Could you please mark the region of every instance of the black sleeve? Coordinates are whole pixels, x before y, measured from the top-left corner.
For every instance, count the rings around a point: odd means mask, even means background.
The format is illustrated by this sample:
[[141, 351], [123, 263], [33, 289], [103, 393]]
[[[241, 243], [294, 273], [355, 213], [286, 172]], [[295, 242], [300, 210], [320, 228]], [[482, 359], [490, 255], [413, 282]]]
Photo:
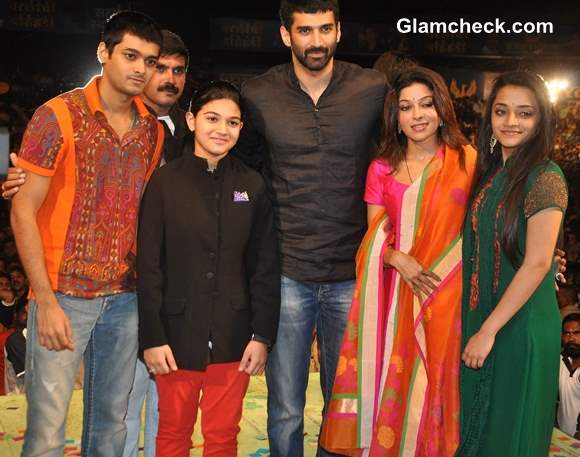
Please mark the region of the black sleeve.
[[5, 304], [0, 303], [0, 324], [7, 328], [10, 328], [12, 324], [14, 315], [14, 305], [8, 306], [3, 305]]
[[261, 173], [263, 170], [265, 161], [267, 160], [267, 146], [263, 137], [256, 128], [256, 122], [255, 117], [257, 114], [255, 109], [249, 101], [243, 98], [242, 100], [244, 116], [244, 124], [238, 141], [230, 153], [242, 161], [248, 166]]
[[257, 335], [274, 343], [277, 331], [280, 311], [280, 282], [281, 274], [277, 235], [274, 225], [274, 219], [272, 206], [266, 193], [264, 184], [262, 182], [262, 189], [259, 195], [253, 220], [251, 239], [246, 251], [246, 266], [250, 295], [250, 302], [252, 313], [252, 331]]
[[140, 351], [153, 347], [165, 345], [167, 341], [163, 324], [160, 315], [163, 297], [164, 267], [164, 257], [163, 253], [164, 241], [164, 211], [162, 193], [162, 183], [157, 172], [155, 172], [146, 188], [140, 207], [137, 252], [137, 284], [139, 319], [139, 343]]
[[8, 337], [6, 341], [5, 347], [8, 360], [12, 363], [15, 373], [17, 377], [21, 376], [25, 371], [26, 340], [21, 330], [17, 330]]

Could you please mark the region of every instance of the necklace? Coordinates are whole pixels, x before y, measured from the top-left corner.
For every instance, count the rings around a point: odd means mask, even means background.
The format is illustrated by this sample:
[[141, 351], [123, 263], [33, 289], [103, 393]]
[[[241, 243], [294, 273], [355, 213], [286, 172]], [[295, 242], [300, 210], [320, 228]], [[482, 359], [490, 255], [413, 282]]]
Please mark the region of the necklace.
[[[406, 155], [405, 154], [404, 161], [406, 170], [411, 184], [413, 184], [415, 180], [413, 178], [410, 172], [410, 170], [408, 166], [407, 159]], [[429, 154], [425, 154], [422, 158], [417, 158], [417, 161], [422, 162], [424, 162], [429, 156]], [[435, 155], [434, 155], [430, 157], [428, 162], [427, 163], [427, 164], [431, 162], [431, 161]]]
[[[131, 119], [129, 129], [130, 130], [134, 129], [137, 125], [138, 121], [138, 114], [136, 106], [132, 102], [130, 109], [130, 113]], [[102, 97], [99, 97], [103, 108], [103, 113], [104, 115], [106, 110], [108, 112], [110, 111], [108, 106], [106, 102], [104, 101]]]

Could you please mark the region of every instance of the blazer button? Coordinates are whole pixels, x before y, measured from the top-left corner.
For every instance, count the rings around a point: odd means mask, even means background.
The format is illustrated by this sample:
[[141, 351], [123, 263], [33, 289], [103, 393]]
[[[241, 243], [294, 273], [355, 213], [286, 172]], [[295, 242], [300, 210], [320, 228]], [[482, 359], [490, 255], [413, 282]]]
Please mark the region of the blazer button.
[[210, 259], [214, 259], [216, 256], [217, 255], [213, 252], [209, 252], [209, 254], [208, 254]]
[[212, 272], [207, 272], [206, 274], [206, 278], [210, 280], [214, 278], [214, 273]]

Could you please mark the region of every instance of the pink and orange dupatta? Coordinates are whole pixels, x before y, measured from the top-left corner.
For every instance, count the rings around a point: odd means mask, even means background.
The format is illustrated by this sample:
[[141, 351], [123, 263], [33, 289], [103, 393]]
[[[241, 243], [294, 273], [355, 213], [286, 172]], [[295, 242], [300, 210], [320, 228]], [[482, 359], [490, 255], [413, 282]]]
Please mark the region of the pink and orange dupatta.
[[[434, 158], [417, 181], [404, 192], [399, 228], [399, 249], [417, 258], [421, 264], [438, 275], [443, 280], [437, 290], [421, 302], [395, 271], [383, 267], [383, 252], [388, 243], [384, 227], [389, 222], [385, 213], [376, 217], [364, 238], [356, 258], [357, 282], [341, 350], [333, 392], [321, 434], [320, 444], [329, 451], [351, 456], [453, 456], [459, 441], [459, 378], [461, 315], [461, 232], [474, 172], [476, 152], [472, 147], [465, 147], [465, 170], [461, 170], [458, 152], [446, 147], [444, 153]], [[390, 275], [391, 286], [387, 292], [385, 285], [386, 275]]]

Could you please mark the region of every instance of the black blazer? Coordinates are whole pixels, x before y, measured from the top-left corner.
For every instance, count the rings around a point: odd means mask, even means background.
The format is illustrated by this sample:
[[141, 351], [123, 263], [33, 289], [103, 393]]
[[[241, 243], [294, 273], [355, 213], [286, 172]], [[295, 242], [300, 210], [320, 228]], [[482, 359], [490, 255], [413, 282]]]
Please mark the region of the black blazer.
[[[278, 248], [271, 205], [261, 176], [234, 157], [227, 156], [220, 161], [217, 169], [212, 173], [207, 170], [207, 162], [189, 153], [156, 170], [145, 191], [141, 204], [137, 255], [140, 350], [167, 344], [171, 347], [178, 366], [182, 369], [203, 370], [209, 361], [219, 363], [239, 361], [253, 333], [274, 342], [276, 336], [280, 306], [280, 272]], [[210, 340], [213, 348], [210, 355], [207, 348]]]
[[[176, 104], [170, 110], [168, 114], [174, 125], [175, 129], [172, 133], [165, 121], [158, 119], [164, 130], [164, 143], [162, 151], [162, 157], [167, 163], [182, 156], [185, 151], [191, 152], [193, 144], [193, 136], [187, 125], [185, 117], [186, 112]], [[150, 113], [158, 118], [157, 113], [149, 106], [145, 104]]]
[[165, 137], [163, 149], [163, 156], [166, 162], [170, 162], [182, 156], [186, 148], [191, 152], [192, 142], [192, 135], [186, 123], [185, 112], [176, 103], [170, 111], [169, 115], [173, 122], [176, 130], [172, 136], [171, 133], [165, 122], [161, 121], [165, 130]]

